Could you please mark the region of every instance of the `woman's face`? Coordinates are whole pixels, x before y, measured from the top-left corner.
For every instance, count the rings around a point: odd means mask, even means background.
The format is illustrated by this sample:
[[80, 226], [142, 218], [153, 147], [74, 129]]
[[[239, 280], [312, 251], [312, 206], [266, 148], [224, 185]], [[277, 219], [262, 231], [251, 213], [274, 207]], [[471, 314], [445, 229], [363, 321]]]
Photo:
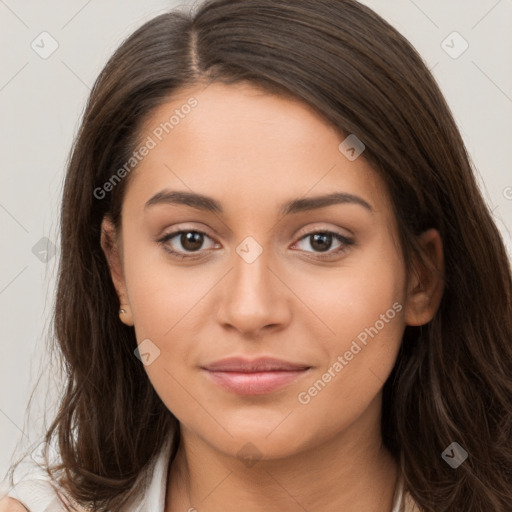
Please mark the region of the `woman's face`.
[[306, 450], [357, 427], [359, 434], [379, 428], [381, 390], [394, 364], [405, 325], [406, 275], [390, 200], [382, 180], [357, 151], [338, 149], [344, 138], [304, 103], [268, 94], [252, 86], [215, 84], [182, 91], [173, 100], [155, 109], [145, 126], [139, 158], [123, 203], [121, 237], [122, 277], [115, 282], [132, 319], [147, 373], [159, 396], [181, 423], [182, 429], [223, 453], [231, 455], [276, 458]]

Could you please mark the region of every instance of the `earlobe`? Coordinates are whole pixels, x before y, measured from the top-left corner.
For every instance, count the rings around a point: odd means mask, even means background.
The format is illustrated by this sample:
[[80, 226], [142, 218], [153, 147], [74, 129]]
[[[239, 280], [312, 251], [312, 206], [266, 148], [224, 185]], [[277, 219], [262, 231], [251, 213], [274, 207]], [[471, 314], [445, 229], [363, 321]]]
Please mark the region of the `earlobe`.
[[134, 325], [132, 317], [131, 309], [128, 298], [122, 263], [122, 256], [119, 248], [120, 242], [114, 225], [111, 219], [105, 215], [101, 225], [101, 238], [100, 243], [108, 264], [112, 281], [120, 301], [119, 314], [120, 320], [127, 325], [132, 326]]
[[431, 321], [438, 309], [441, 301], [444, 288], [444, 260], [442, 240], [438, 230], [430, 229], [419, 235], [418, 240], [422, 253], [422, 257], [417, 257], [414, 263], [411, 275], [409, 276], [405, 312], [405, 324], [413, 326], [423, 325]]
[[129, 326], [133, 326], [134, 324], [133, 319], [131, 314], [131, 310], [128, 304], [121, 304], [121, 306], [119, 310], [119, 317], [122, 322]]

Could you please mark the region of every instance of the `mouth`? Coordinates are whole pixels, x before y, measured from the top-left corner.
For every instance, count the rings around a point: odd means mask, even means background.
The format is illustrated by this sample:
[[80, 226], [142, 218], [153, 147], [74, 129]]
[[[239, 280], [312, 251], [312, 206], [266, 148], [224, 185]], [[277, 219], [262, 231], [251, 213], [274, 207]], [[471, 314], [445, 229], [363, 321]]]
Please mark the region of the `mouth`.
[[253, 360], [241, 358], [227, 358], [200, 368], [213, 382], [226, 390], [239, 395], [251, 396], [268, 394], [281, 389], [302, 377], [310, 370], [310, 366], [303, 364], [290, 362], [273, 358], [261, 358]]

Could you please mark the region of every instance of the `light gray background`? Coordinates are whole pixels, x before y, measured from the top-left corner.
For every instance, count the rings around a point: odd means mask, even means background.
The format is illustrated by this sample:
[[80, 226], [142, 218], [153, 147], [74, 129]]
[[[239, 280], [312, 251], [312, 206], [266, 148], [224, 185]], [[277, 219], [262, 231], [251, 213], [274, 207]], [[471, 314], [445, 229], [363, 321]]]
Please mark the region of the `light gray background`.
[[[0, 480], [7, 469], [15, 446], [37, 443], [41, 428], [46, 390], [50, 388], [48, 358], [45, 354], [45, 339], [51, 311], [58, 258], [48, 253], [48, 262], [44, 263], [44, 236], [58, 246], [58, 212], [65, 163], [90, 88], [107, 59], [124, 38], [145, 21], [183, 2], [156, 0], [78, 0], [37, 2], [33, 0], [0, 0], [0, 43], [2, 62], [0, 69], [1, 154], [0, 219], [1, 226], [0, 277], [1, 338], [0, 353]], [[512, 0], [364, 0], [389, 21], [415, 45], [438, 81], [451, 107], [478, 172], [483, 193], [491, 208], [511, 255], [512, 199], [512, 31]], [[42, 46], [39, 35], [46, 30], [58, 43], [58, 49], [44, 60], [31, 47], [32, 41]], [[37, 387], [30, 423], [25, 414], [28, 400], [40, 371], [45, 377]], [[464, 41], [457, 36], [448, 36], [456, 30], [469, 45], [465, 52], [453, 59], [464, 47]]]

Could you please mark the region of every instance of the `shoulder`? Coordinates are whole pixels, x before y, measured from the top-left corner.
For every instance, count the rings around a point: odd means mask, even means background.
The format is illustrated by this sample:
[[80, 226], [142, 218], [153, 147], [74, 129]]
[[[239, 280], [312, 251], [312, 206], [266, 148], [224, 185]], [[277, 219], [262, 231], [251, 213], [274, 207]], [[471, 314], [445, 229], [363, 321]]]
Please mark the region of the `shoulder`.
[[0, 512], [28, 512], [28, 510], [18, 501], [14, 499], [9, 497], [4, 498], [0, 499]]
[[418, 506], [412, 497], [409, 493], [406, 493], [404, 497], [403, 508], [403, 512], [421, 512], [420, 508]]
[[32, 473], [26, 474], [20, 479], [15, 481], [14, 484], [5, 497], [0, 502], [0, 512], [11, 512], [42, 511], [63, 512], [67, 509], [66, 505], [70, 504], [66, 496], [61, 490], [56, 482], [39, 472], [35, 471]]

